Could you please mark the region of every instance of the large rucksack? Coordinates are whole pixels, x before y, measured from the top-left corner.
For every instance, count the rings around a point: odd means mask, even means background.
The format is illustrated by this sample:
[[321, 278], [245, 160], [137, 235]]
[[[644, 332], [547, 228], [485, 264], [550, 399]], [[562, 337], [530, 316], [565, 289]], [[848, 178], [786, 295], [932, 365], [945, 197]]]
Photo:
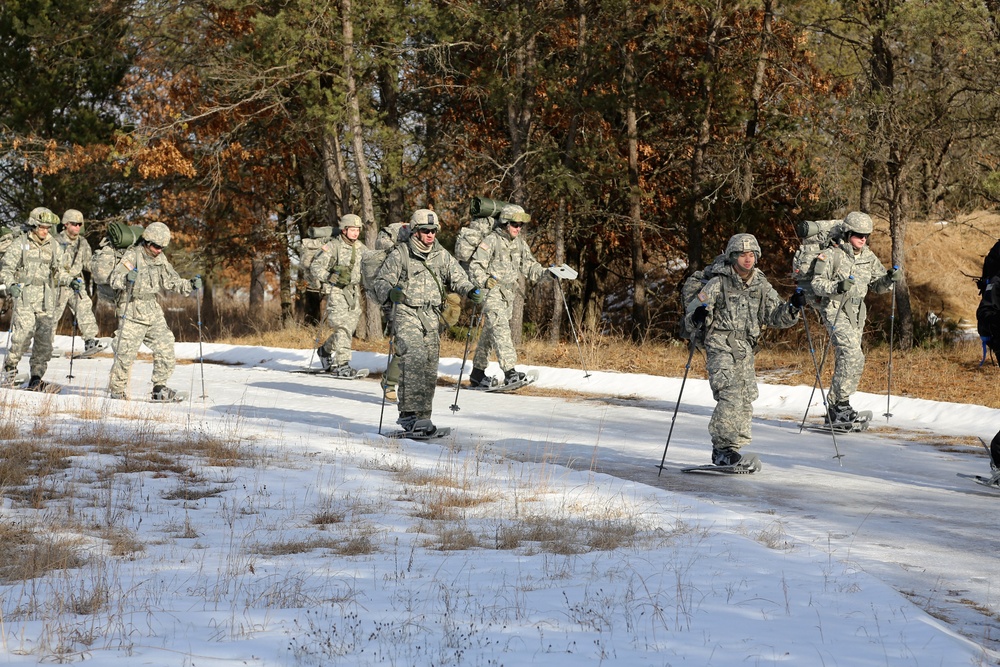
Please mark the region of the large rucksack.
[[821, 221], [801, 221], [797, 227], [797, 232], [801, 240], [799, 247], [793, 255], [792, 264], [792, 277], [808, 298], [815, 298], [815, 294], [810, 284], [815, 274], [816, 258], [823, 252], [838, 244], [843, 238], [842, 220], [823, 220]]
[[142, 237], [143, 227], [116, 222], [112, 222], [108, 226], [106, 236], [101, 241], [99, 247], [92, 255], [90, 270], [92, 279], [95, 285], [99, 299], [107, 302], [114, 303], [116, 299], [115, 291], [109, 285], [110, 275], [121, 259], [127, 249], [135, 245]]
[[[406, 243], [409, 239], [411, 234], [408, 223], [393, 223], [379, 231], [373, 248], [364, 254], [361, 261], [362, 284], [367, 295], [373, 300], [377, 301], [374, 286], [375, 279], [390, 250], [398, 245]], [[404, 271], [408, 269], [408, 263], [409, 253], [405, 251], [403, 255], [407, 262]]]
[[506, 202], [483, 197], [474, 197], [470, 203], [470, 215], [472, 219], [470, 223], [459, 230], [455, 243], [454, 256], [466, 269], [476, 249], [487, 235], [491, 232]]
[[299, 277], [307, 282], [307, 289], [314, 291], [321, 291], [323, 286], [312, 279], [310, 268], [315, 259], [320, 253], [324, 245], [332, 239], [334, 230], [333, 226], [325, 226], [321, 227], [310, 227], [307, 232], [307, 237], [302, 239], [300, 248]]
[[727, 259], [725, 254], [719, 254], [710, 265], [691, 274], [681, 285], [681, 314], [678, 334], [682, 339], [692, 341], [697, 349], [703, 350], [705, 339], [705, 327], [699, 327], [695, 330], [691, 330], [686, 323], [686, 310], [689, 303], [694, 300], [702, 289], [713, 277], [719, 273], [726, 264]]
[[982, 274], [976, 281], [981, 297], [980, 303], [976, 312], [978, 333], [985, 344], [1000, 358], [1000, 241], [997, 241], [984, 259]]
[[13, 245], [15, 240], [23, 233], [21, 229], [15, 229], [5, 225], [0, 225], [0, 257]]

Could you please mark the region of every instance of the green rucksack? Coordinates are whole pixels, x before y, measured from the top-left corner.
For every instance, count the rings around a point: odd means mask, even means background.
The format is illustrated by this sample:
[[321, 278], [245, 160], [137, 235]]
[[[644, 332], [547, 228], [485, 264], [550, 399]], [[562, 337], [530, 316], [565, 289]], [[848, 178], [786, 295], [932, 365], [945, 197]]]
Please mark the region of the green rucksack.
[[821, 221], [803, 221], [798, 224], [796, 230], [801, 240], [792, 260], [792, 277], [808, 298], [814, 299], [815, 295], [810, 283], [815, 275], [815, 266], [817, 257], [823, 252], [837, 245], [843, 238], [843, 231], [841, 226], [842, 220], [823, 220]]
[[681, 285], [681, 314], [678, 334], [683, 340], [693, 341], [696, 349], [704, 350], [705, 334], [705, 327], [699, 327], [695, 330], [690, 329], [686, 322], [686, 312], [689, 303], [694, 300], [705, 285], [726, 265], [727, 259], [725, 254], [720, 254], [706, 267], [691, 274]]
[[127, 249], [138, 243], [144, 230], [142, 226], [111, 222], [108, 226], [105, 238], [101, 240], [99, 247], [92, 255], [90, 270], [92, 279], [95, 285], [99, 299], [107, 302], [114, 303], [116, 299], [116, 292], [109, 286], [110, 275], [121, 259]]

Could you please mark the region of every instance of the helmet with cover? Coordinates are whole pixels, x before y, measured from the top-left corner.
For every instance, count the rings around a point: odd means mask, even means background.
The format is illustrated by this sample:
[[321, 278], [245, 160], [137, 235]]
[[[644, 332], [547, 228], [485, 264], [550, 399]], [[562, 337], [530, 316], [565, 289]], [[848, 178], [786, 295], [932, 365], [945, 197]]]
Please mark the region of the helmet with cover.
[[862, 212], [852, 211], [843, 220], [843, 229], [850, 234], [869, 235], [873, 232], [873, 223], [872, 218], [867, 214]]
[[729, 239], [726, 249], [726, 256], [731, 261], [735, 261], [736, 257], [741, 254], [748, 251], [754, 252], [758, 263], [761, 257], [761, 249], [757, 240], [754, 235], [746, 233], [741, 233], [733, 236]]
[[84, 224], [84, 219], [83, 214], [79, 210], [71, 209], [67, 209], [64, 213], [61, 221], [64, 226], [68, 224]]
[[440, 227], [438, 215], [433, 211], [429, 209], [418, 209], [411, 215], [410, 222], [410, 228], [413, 230], [431, 230], [438, 231]]
[[43, 227], [47, 228], [59, 224], [59, 217], [46, 207], [37, 207], [30, 212], [27, 223], [31, 228]]
[[166, 248], [169, 244], [171, 237], [171, 233], [168, 227], [163, 222], [153, 222], [146, 227], [142, 234], [142, 239], [148, 243], [154, 244], [162, 248]]
[[531, 218], [530, 214], [527, 214], [521, 206], [514, 204], [505, 204], [501, 210], [499, 218], [500, 222], [505, 225], [512, 222], [522, 224], [530, 222]]
[[361, 228], [363, 227], [361, 218], [357, 215], [353, 214], [346, 214], [339, 220], [339, 229], [343, 231], [350, 228]]

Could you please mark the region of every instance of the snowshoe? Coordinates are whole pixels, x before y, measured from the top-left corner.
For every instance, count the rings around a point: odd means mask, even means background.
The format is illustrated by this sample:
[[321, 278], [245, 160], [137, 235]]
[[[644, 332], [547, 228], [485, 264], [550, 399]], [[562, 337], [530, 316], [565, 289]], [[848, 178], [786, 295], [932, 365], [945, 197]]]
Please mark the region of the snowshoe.
[[8, 387], [12, 387], [16, 384], [19, 384], [17, 374], [17, 368], [11, 368], [9, 369], [5, 368], [0, 373], [0, 386]]
[[65, 356], [70, 356], [74, 359], [79, 359], [93, 356], [105, 350], [111, 344], [111, 338], [94, 338], [85, 341], [83, 350], [72, 352], [67, 352]]
[[853, 413], [856, 415], [852, 421], [842, 421], [842, 420], [830, 422], [829, 417], [825, 418], [823, 423], [810, 423], [805, 426], [810, 430], [821, 433], [830, 433], [831, 430], [837, 433], [847, 433], [864, 431], [868, 429], [873, 416], [872, 411], [863, 411]]
[[712, 456], [713, 464], [681, 468], [681, 471], [686, 473], [701, 472], [721, 474], [751, 474], [762, 470], [762, 463], [757, 455], [749, 452], [741, 454], [737, 449], [715, 449]]
[[187, 395], [172, 389], [164, 385], [158, 385], [153, 388], [150, 400], [150, 402], [159, 403], [176, 403], [186, 400]]
[[401, 417], [397, 422], [403, 427], [401, 430], [385, 434], [386, 438], [404, 438], [416, 440], [429, 440], [444, 437], [450, 434], [451, 428], [447, 427], [441, 428], [435, 426], [430, 419], [416, 419], [415, 416]]
[[487, 392], [505, 393], [513, 391], [530, 384], [534, 383], [538, 379], [539, 375], [538, 371], [531, 370], [525, 373], [517, 373], [520, 379], [515, 379], [510, 375], [512, 381], [507, 381], [505, 376], [505, 383], [499, 383], [491, 387], [483, 389]]
[[493, 388], [499, 385], [499, 381], [494, 377], [486, 375], [484, 370], [475, 368], [474, 367], [469, 377], [470, 388], [475, 389], [488, 389]]
[[31, 376], [27, 384], [24, 388], [29, 391], [48, 393], [59, 393], [63, 387], [55, 383], [46, 382], [39, 376]]

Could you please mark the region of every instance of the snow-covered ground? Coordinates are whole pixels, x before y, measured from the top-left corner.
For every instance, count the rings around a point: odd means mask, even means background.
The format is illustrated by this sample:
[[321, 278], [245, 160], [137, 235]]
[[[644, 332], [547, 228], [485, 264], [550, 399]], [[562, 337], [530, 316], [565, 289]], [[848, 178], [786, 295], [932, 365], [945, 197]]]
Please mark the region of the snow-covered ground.
[[[83, 565], [33, 579], [6, 580], [0, 588], [0, 662], [11, 664], [84, 660], [93, 665], [742, 665], [989, 665], [1000, 661], [1000, 579], [997, 575], [996, 515], [1000, 494], [958, 475], [989, 472], [987, 454], [967, 437], [991, 438], [1000, 425], [998, 410], [899, 398], [881, 396], [857, 395], [854, 405], [877, 414], [872, 431], [837, 437], [838, 460], [831, 436], [798, 430], [811, 388], [762, 384], [752, 447], [765, 465], [753, 476], [683, 475], [678, 467], [709, 462], [707, 425], [713, 404], [706, 380], [688, 379], [661, 475], [658, 469], [682, 379], [541, 367], [538, 386], [580, 391], [575, 399], [461, 391], [456, 412], [454, 387], [438, 387], [434, 421], [454, 429], [452, 436], [428, 443], [387, 440], [376, 433], [394, 429], [395, 405], [382, 406], [378, 380], [345, 381], [290, 372], [307, 364], [311, 351], [206, 344], [204, 364], [180, 364], [171, 384], [193, 398], [176, 406], [103, 399], [111, 357], [74, 361], [72, 382], [57, 397], [0, 389], [3, 414], [22, 434], [70, 444], [80, 452], [72, 467], [46, 483], [63, 487], [38, 511], [12, 501], [6, 487], [2, 515], [5, 525], [27, 524], [77, 539]], [[239, 443], [236, 460], [185, 459], [189, 470], [133, 471], [121, 460], [159, 446], [178, 459], [189, 442]], [[151, 363], [142, 360], [134, 368], [132, 395], [146, 396]], [[113, 554], [111, 535], [125, 533], [142, 548]], [[353, 365], [384, 369], [385, 356], [358, 352]], [[46, 379], [66, 382], [68, 359], [52, 362]], [[180, 344], [178, 358], [197, 359], [198, 344]], [[457, 375], [459, 359], [442, 359], [441, 375]]]

